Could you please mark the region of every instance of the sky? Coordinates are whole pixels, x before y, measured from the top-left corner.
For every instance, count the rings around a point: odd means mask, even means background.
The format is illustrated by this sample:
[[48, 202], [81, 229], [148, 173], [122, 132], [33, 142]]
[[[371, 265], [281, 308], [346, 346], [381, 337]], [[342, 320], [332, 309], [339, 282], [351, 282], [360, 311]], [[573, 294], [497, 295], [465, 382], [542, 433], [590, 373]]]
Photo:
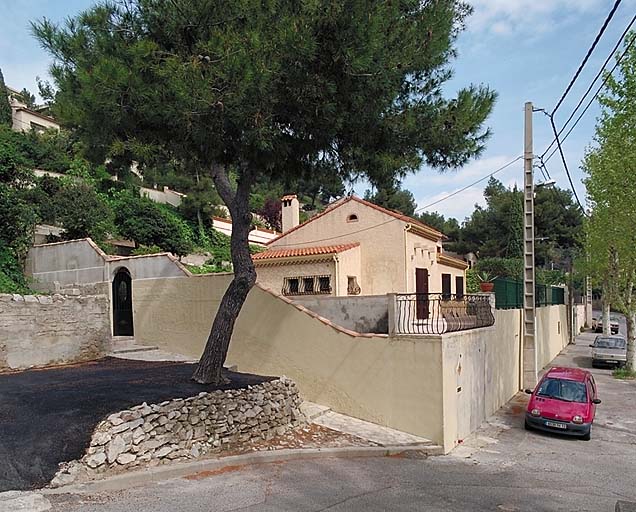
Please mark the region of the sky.
[[[473, 211], [475, 204], [484, 204], [483, 191], [485, 181], [429, 208], [422, 208], [468, 185], [522, 154], [524, 103], [529, 100], [538, 108], [552, 110], [578, 67], [615, 0], [467, 0], [475, 9], [457, 43], [458, 56], [452, 64], [454, 76], [444, 89], [448, 98], [470, 84], [486, 84], [498, 93], [498, 100], [486, 124], [493, 132], [481, 157], [468, 163], [463, 168], [442, 173], [426, 168], [404, 179], [403, 187], [412, 192], [420, 208], [463, 220]], [[96, 0], [0, 0], [3, 15], [0, 19], [0, 65], [7, 85], [19, 90], [25, 87], [37, 94], [36, 75], [46, 79], [51, 59], [30, 34], [29, 22], [44, 17], [59, 22], [91, 6]], [[623, 0], [582, 74], [555, 116], [557, 126], [564, 122], [602, 65], [635, 12], [636, 0]], [[595, 121], [599, 112], [597, 106], [593, 105], [564, 144], [564, 150], [579, 197], [584, 201], [585, 193], [580, 166], [585, 150], [593, 141]], [[534, 154], [541, 154], [552, 139], [549, 119], [537, 112], [534, 116]], [[523, 162], [519, 161], [495, 176], [508, 186], [520, 185], [523, 178]], [[548, 164], [549, 173], [561, 188], [570, 188], [557, 153]], [[364, 193], [365, 184], [358, 184], [355, 192]], [[535, 182], [542, 181], [541, 175], [536, 175]]]

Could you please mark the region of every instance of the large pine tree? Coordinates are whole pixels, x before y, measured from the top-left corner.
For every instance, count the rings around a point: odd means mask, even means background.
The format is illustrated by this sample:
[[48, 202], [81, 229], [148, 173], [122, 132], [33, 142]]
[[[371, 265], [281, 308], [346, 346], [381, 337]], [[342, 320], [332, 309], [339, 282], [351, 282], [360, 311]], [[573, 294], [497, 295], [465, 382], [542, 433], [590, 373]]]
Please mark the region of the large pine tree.
[[222, 381], [221, 371], [236, 318], [256, 278], [247, 243], [250, 229], [249, 193], [257, 179], [308, 176], [319, 166], [343, 178], [397, 176], [418, 169], [423, 162], [440, 169], [461, 165], [481, 152], [489, 133], [482, 125], [492, 109], [495, 94], [486, 87], [468, 86], [450, 100], [442, 96], [442, 85], [453, 75], [448, 63], [455, 55], [454, 43], [471, 9], [460, 0], [398, 0], [235, 0], [126, 0], [101, 4], [59, 27], [45, 20], [34, 25], [35, 35], [56, 60], [51, 72], [60, 91], [56, 96], [57, 114], [65, 123], [77, 127], [100, 158], [109, 153], [146, 153], [157, 145], [211, 177], [233, 220], [231, 247], [235, 275], [221, 302], [194, 379], [203, 383]]

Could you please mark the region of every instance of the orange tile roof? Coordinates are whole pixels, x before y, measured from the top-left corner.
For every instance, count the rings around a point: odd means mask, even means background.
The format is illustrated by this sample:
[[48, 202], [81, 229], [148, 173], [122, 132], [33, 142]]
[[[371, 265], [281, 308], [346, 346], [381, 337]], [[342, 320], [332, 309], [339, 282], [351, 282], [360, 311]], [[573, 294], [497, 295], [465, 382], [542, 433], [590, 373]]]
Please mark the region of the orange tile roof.
[[288, 200], [297, 199], [297, 195], [293, 194], [294, 195], [286, 195], [281, 198], [282, 201]]
[[301, 228], [311, 222], [325, 215], [350, 201], [355, 201], [361, 204], [369, 207], [393, 217], [397, 219], [421, 228], [441, 238], [445, 238], [445, 235], [439, 231], [413, 218], [392, 210], [387, 209], [353, 195], [346, 198], [338, 200], [330, 205], [322, 212], [316, 215], [315, 215], [305, 222], [283, 233], [277, 238], [267, 242], [267, 246], [279, 240], [288, 234]]
[[359, 246], [358, 242], [353, 243], [343, 244], [338, 245], [314, 247], [296, 248], [291, 249], [269, 250], [252, 255], [252, 260], [259, 260], [281, 258], [297, 257], [319, 255], [329, 255], [343, 252]]

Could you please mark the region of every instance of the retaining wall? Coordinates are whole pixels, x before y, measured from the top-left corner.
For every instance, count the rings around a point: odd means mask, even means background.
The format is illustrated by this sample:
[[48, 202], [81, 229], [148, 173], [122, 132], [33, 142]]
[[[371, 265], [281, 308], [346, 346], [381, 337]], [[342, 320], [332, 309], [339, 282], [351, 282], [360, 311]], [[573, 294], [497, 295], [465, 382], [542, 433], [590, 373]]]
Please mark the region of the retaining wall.
[[[295, 383], [286, 377], [277, 379], [243, 389], [208, 392], [203, 392], [193, 397], [175, 399], [152, 405], [144, 404], [110, 415], [96, 427], [86, 454], [80, 461], [83, 470], [89, 474], [99, 473], [109, 470], [124, 469], [145, 465], [156, 465], [175, 460], [195, 459], [213, 451], [219, 451], [240, 445], [244, 448], [251, 441], [272, 439], [275, 435], [282, 435], [305, 421], [299, 409], [301, 402]], [[57, 482], [64, 481], [58, 473]]]
[[97, 359], [106, 353], [110, 339], [110, 325], [108, 297], [104, 295], [86, 296], [40, 295], [0, 294], [0, 371], [69, 363]]

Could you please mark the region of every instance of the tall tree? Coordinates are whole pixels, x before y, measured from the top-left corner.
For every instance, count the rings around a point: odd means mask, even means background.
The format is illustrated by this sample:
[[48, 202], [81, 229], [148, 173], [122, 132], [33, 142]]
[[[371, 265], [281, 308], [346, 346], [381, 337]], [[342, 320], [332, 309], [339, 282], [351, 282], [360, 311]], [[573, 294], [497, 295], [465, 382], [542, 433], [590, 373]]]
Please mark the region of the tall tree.
[[11, 126], [12, 122], [12, 112], [9, 100], [8, 94], [1, 69], [0, 70], [0, 125], [4, 124], [5, 125]]
[[256, 277], [247, 242], [252, 220], [248, 203], [253, 183], [265, 177], [309, 176], [320, 162], [343, 178], [401, 175], [419, 168], [423, 162], [440, 169], [456, 166], [481, 153], [490, 132], [482, 127], [492, 108], [496, 95], [486, 87], [470, 86], [459, 91], [456, 98], [444, 99], [441, 86], [453, 75], [448, 62], [456, 55], [454, 43], [471, 8], [459, 0], [385, 2], [378, 0], [317, 0], [310, 2], [245, 0], [230, 2], [223, 0], [123, 0], [101, 4], [59, 27], [46, 20], [33, 24], [34, 34], [55, 59], [51, 72], [59, 90], [56, 96], [56, 115], [82, 132], [97, 156], [155, 144], [192, 163], [211, 177], [233, 220], [231, 247], [234, 277], [219, 306], [205, 349], [192, 379], [200, 383], [222, 382], [221, 372], [236, 319]]
[[368, 189], [365, 193], [365, 199], [385, 208], [403, 213], [405, 215], [414, 216], [417, 204], [413, 195], [410, 191], [402, 188], [400, 182], [391, 177], [387, 179], [374, 183], [375, 193]]
[[[592, 274], [603, 284], [604, 300], [610, 300], [613, 306], [626, 315], [628, 347], [627, 354], [627, 367], [633, 371], [636, 367], [635, 339], [636, 335], [636, 303], [634, 296], [636, 281], [636, 206], [633, 197], [636, 186], [636, 48], [625, 42], [626, 53], [619, 63], [617, 76], [608, 76], [604, 91], [599, 97], [601, 115], [597, 123], [594, 146], [587, 151], [583, 164], [587, 177], [585, 181], [592, 210], [591, 216], [587, 224], [587, 250]], [[626, 41], [633, 38], [635, 34], [628, 34]]]

